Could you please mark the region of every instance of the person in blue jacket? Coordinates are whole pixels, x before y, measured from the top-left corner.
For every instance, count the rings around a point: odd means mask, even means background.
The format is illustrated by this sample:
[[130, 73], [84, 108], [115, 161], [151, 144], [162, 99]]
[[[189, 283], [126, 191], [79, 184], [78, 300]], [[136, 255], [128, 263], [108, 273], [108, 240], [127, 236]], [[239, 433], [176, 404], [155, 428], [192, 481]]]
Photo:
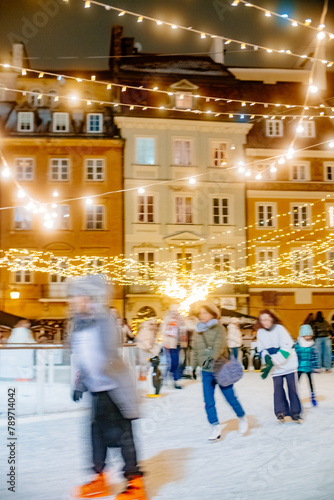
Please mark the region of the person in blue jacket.
[[312, 372], [313, 372], [319, 369], [318, 356], [317, 350], [313, 338], [313, 330], [309, 324], [302, 324], [299, 331], [299, 336], [295, 345], [295, 350], [297, 354], [298, 360], [298, 380], [304, 372], [307, 376], [309, 381], [311, 392], [311, 401], [313, 406], [317, 406], [317, 401], [315, 395], [312, 379]]

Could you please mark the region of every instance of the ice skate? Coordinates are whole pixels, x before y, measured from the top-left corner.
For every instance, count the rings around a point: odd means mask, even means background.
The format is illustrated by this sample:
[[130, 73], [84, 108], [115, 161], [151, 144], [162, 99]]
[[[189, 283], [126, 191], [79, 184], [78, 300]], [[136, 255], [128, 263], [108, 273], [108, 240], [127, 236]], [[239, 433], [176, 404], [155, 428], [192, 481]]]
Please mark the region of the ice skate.
[[174, 384], [174, 388], [177, 389], [183, 389], [183, 387], [179, 384], [175, 382]]
[[209, 437], [209, 442], [214, 442], [220, 439], [221, 432], [220, 427], [219, 425], [212, 425], [212, 431]]
[[76, 488], [74, 491], [74, 498], [100, 498], [110, 496], [112, 493], [111, 488], [106, 479], [106, 476], [103, 472], [96, 476], [96, 477], [93, 481]]
[[292, 420], [294, 423], [301, 424], [303, 423], [303, 420], [300, 415], [294, 415], [293, 417], [292, 415]]
[[142, 477], [135, 477], [135, 478], [129, 481], [126, 490], [115, 497], [115, 500], [147, 500], [147, 497], [145, 491], [143, 482]]
[[315, 394], [312, 391], [311, 396], [311, 402], [314, 408], [315, 407], [318, 405], [318, 402], [317, 402]]
[[239, 433], [242, 435], [246, 434], [246, 433], [248, 430], [248, 421], [247, 416], [243, 416], [245, 417], [239, 418]]
[[284, 424], [285, 422], [285, 415], [283, 414], [279, 414], [278, 416], [277, 414], [277, 419], [280, 424]]

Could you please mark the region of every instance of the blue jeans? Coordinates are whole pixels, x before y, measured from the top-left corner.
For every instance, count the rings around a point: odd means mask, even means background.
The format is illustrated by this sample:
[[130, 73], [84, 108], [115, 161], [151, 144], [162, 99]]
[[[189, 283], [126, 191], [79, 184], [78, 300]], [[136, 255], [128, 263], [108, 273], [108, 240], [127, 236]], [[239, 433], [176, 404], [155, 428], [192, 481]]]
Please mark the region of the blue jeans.
[[237, 347], [232, 347], [234, 348], [230, 348], [230, 354], [231, 354], [236, 358], [234, 359], [238, 359], [238, 352], [239, 348]]
[[318, 353], [320, 367], [324, 367], [326, 370], [330, 370], [332, 365], [331, 360], [332, 355], [331, 348], [331, 341], [330, 337], [318, 337], [315, 341]]
[[[207, 415], [210, 424], [218, 424], [219, 422], [217, 415], [215, 404], [214, 394], [217, 383], [214, 374], [206, 371], [202, 371], [202, 381], [204, 398], [205, 404], [205, 408]], [[238, 417], [241, 418], [245, 415], [245, 413], [236, 396], [233, 389], [233, 385], [223, 387], [219, 386], [226, 400], [230, 405]]]
[[169, 370], [173, 375], [174, 381], [176, 381], [180, 379], [180, 373], [179, 358], [180, 346], [179, 346], [175, 349], [168, 349], [168, 350], [170, 357], [170, 365]]

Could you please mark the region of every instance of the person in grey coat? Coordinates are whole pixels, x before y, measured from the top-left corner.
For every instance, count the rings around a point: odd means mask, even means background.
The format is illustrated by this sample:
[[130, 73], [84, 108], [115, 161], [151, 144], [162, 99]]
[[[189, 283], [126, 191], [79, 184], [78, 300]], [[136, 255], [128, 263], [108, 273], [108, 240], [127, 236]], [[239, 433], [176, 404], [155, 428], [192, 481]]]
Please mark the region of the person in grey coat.
[[104, 470], [108, 447], [120, 447], [124, 462], [124, 475], [128, 482], [127, 489], [115, 498], [119, 500], [135, 498], [145, 498], [144, 487], [142, 481], [142, 473], [138, 465], [132, 429], [132, 420], [139, 418], [139, 411], [135, 384], [130, 372], [121, 358], [119, 352], [119, 339], [117, 326], [114, 318], [108, 309], [109, 287], [106, 280], [100, 275], [90, 275], [70, 280], [68, 292], [72, 317], [72, 330], [71, 343], [74, 361], [77, 369], [73, 399], [78, 402], [81, 398], [84, 391], [91, 392], [93, 410], [91, 430], [94, 470], [97, 475], [92, 482], [81, 486], [75, 492], [76, 498], [87, 498], [109, 496], [111, 492]]

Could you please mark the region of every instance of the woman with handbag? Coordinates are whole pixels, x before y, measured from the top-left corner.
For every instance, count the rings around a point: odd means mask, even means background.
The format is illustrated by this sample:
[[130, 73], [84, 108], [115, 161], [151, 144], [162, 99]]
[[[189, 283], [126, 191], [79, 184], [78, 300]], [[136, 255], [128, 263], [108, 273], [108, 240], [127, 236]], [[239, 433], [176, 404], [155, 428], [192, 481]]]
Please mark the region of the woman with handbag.
[[[220, 385], [215, 378], [221, 374], [216, 369], [216, 363], [220, 362], [220, 366], [218, 369], [220, 372], [223, 364], [227, 367], [229, 363], [229, 356], [226, 344], [226, 332], [224, 327], [218, 324], [220, 313], [217, 307], [213, 304], [206, 303], [201, 306], [198, 314], [199, 320], [194, 336], [193, 343], [193, 354], [192, 365], [195, 370], [198, 365], [202, 368], [202, 379], [205, 408], [208, 420], [212, 428], [209, 438], [209, 442], [214, 442], [220, 438], [221, 431], [215, 405], [214, 393], [216, 385], [218, 384], [226, 400], [234, 410], [239, 420], [239, 430], [241, 434], [245, 434], [248, 429], [247, 417], [234, 392], [233, 387], [233, 383], [228, 385]], [[227, 357], [221, 356], [223, 352]]]

